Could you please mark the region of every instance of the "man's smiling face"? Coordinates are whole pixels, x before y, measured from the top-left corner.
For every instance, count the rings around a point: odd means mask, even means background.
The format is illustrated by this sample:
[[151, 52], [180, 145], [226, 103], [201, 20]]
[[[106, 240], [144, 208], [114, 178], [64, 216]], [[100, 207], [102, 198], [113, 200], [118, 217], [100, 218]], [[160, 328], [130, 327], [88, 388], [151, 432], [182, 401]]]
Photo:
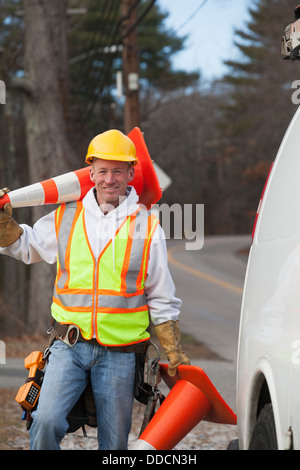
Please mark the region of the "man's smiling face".
[[100, 159], [95, 159], [90, 169], [90, 176], [91, 180], [95, 185], [98, 203], [100, 206], [104, 204], [109, 204], [116, 208], [119, 205], [120, 197], [125, 196], [128, 183], [132, 181], [134, 176], [134, 168], [126, 162]]

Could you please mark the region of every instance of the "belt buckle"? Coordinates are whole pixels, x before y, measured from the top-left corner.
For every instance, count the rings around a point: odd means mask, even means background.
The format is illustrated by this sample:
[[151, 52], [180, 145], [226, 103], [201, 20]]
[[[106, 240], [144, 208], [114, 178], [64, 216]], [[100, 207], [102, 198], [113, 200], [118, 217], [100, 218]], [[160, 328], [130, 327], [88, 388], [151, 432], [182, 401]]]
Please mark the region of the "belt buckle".
[[59, 336], [59, 339], [65, 343], [70, 347], [72, 347], [77, 343], [79, 338], [80, 332], [79, 328], [75, 325], [69, 325], [65, 335], [63, 336], [64, 335]]

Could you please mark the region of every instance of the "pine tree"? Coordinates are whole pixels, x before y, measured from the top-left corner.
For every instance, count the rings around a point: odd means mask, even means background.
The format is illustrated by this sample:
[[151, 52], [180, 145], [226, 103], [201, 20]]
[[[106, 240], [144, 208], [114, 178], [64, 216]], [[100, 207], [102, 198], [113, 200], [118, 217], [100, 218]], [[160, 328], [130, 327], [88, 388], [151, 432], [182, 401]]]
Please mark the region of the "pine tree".
[[226, 98], [224, 102], [220, 128], [222, 135], [222, 141], [225, 142], [224, 152], [226, 155], [226, 148], [231, 148], [230, 156], [227, 167], [228, 171], [228, 190], [232, 192], [233, 199], [232, 212], [238, 211], [245, 220], [249, 214], [249, 229], [252, 223], [263, 185], [271, 163], [274, 159], [287, 126], [295, 110], [295, 106], [291, 102], [292, 89], [291, 84], [299, 75], [299, 63], [284, 61], [281, 55], [281, 41], [285, 28], [289, 23], [294, 21], [294, 14], [295, 2], [291, 0], [256, 0], [255, 5], [249, 9], [250, 19], [245, 30], [236, 31], [236, 46], [242, 58], [227, 61], [229, 72], [222, 81]]
[[[121, 4], [120, 0], [85, 0], [84, 4], [87, 8], [87, 13], [79, 17], [75, 17], [70, 20], [69, 38], [72, 114], [80, 129], [84, 126], [91, 134], [105, 130], [108, 126], [122, 128], [123, 112], [122, 105], [116, 98], [116, 71], [122, 71], [122, 56], [121, 49], [124, 32], [122, 28], [123, 20], [120, 8]], [[142, 0], [137, 3], [139, 21], [137, 25], [138, 34], [141, 98], [149, 95], [149, 90], [154, 91], [158, 95], [195, 84], [199, 79], [199, 74], [172, 69], [172, 56], [184, 48], [185, 37], [178, 37], [174, 31], [166, 29], [164, 22], [168, 14], [161, 11], [158, 5], [148, 0]], [[84, 3], [80, 0], [73, 0], [72, 6], [80, 6]]]

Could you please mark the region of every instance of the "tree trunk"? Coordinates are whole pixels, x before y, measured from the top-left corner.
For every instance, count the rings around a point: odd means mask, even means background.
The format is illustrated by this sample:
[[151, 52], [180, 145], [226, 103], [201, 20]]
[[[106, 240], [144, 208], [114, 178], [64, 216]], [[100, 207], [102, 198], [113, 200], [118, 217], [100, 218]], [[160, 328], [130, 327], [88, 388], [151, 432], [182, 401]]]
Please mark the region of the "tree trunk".
[[[66, 0], [24, 0], [25, 26], [25, 50], [24, 105], [30, 184], [67, 172], [71, 169], [72, 152], [68, 143], [67, 129], [69, 89], [68, 76], [68, 62], [66, 28]], [[31, 267], [28, 319], [33, 332], [38, 332], [45, 329], [49, 319], [55, 268], [44, 263], [39, 263]], [[39, 207], [33, 209], [33, 222], [49, 211], [49, 208]]]

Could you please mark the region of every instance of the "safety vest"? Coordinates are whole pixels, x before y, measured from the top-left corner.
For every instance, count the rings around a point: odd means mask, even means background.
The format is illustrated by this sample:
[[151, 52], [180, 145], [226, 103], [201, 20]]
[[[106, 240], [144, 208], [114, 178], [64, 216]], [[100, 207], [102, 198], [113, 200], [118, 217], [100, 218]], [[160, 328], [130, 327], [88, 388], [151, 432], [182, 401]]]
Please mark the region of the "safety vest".
[[146, 330], [149, 324], [149, 317], [144, 290], [151, 240], [158, 223], [156, 217], [141, 209], [126, 218], [115, 233], [114, 241], [110, 240], [96, 259], [93, 254], [87, 237], [84, 214], [85, 210], [81, 201], [74, 203], [63, 204], [56, 210], [56, 231], [58, 243], [57, 270], [51, 312], [56, 321], [65, 324], [71, 323], [76, 325], [80, 328], [82, 336], [86, 339], [96, 338], [100, 344], [110, 346], [126, 345], [149, 340], [149, 334]]

